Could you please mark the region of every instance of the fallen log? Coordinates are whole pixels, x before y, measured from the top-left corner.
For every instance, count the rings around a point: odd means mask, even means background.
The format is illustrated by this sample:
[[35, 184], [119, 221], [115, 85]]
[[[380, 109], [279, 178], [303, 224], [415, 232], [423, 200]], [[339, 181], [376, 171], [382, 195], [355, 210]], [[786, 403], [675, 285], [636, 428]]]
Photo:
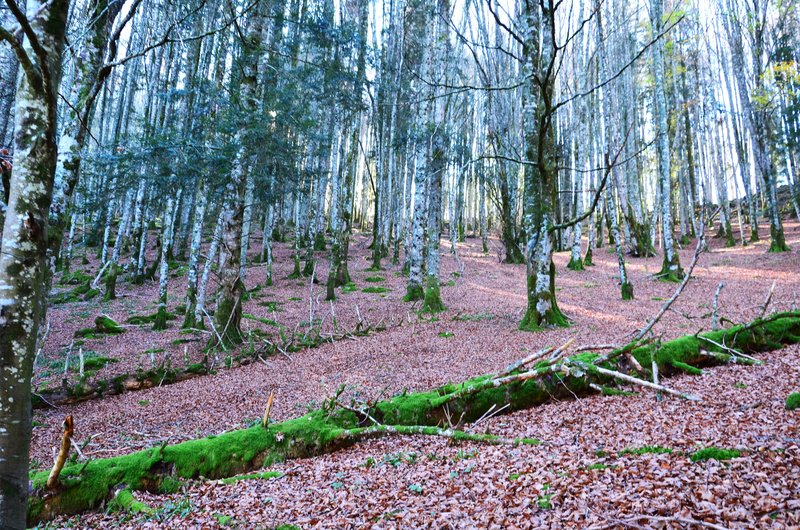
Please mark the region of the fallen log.
[[[592, 368], [599, 367], [619, 373], [625, 368], [623, 355], [607, 361], [595, 353], [585, 352], [560, 359], [555, 365], [543, 360], [526, 371], [500, 376], [489, 374], [456, 384], [448, 384], [428, 392], [404, 393], [387, 400], [368, 405], [367, 411], [340, 406], [335, 397], [304, 416], [264, 427], [260, 424], [254, 427], [169, 446], [165, 445], [127, 455], [68, 466], [61, 471], [59, 484], [52, 490], [46, 489], [47, 471], [32, 476], [32, 491], [29, 501], [28, 524], [32, 526], [61, 514], [72, 514], [100, 507], [122, 489], [174, 493], [182, 480], [199, 478], [218, 479], [237, 475], [292, 458], [315, 456], [349, 446], [364, 438], [388, 434], [423, 434], [494, 443], [530, 443], [534, 441], [500, 439], [489, 436], [482, 440], [474, 435], [447, 428], [452, 417], [460, 423], [476, 421], [492, 409], [502, 407], [504, 413], [537, 405], [555, 398], [566, 399], [596, 391], [612, 383], [615, 377]], [[642, 366], [656, 365], [662, 375], [698, 367], [736, 361], [738, 357], [731, 354], [730, 349], [749, 355], [800, 342], [800, 312], [776, 314], [741, 326], [683, 337], [660, 344], [650, 344], [634, 348], [631, 353]]]

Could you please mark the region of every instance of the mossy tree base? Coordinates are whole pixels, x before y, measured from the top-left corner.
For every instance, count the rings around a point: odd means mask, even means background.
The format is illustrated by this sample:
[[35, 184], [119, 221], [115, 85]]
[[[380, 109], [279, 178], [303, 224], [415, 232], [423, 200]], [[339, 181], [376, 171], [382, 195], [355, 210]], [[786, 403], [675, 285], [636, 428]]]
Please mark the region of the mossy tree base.
[[103, 299], [105, 301], [111, 301], [116, 299], [116, 284], [119, 271], [119, 266], [114, 262], [104, 276], [105, 291]]
[[593, 259], [593, 255], [591, 246], [590, 245], [587, 249], [584, 260], [584, 266], [588, 267], [589, 266], [594, 266]]
[[411, 302], [423, 300], [425, 296], [424, 288], [420, 285], [414, 284], [409, 284], [407, 288], [407, 292], [404, 298], [404, 302]]
[[574, 271], [584, 271], [585, 269], [584, 263], [581, 259], [577, 259], [577, 260], [571, 258], [567, 265], [567, 269]]
[[535, 332], [542, 331], [546, 329], [557, 328], [565, 328], [570, 326], [569, 319], [556, 307], [547, 311], [544, 315], [540, 315], [536, 309], [528, 308], [518, 328], [519, 330], [529, 332]]
[[439, 313], [445, 311], [446, 307], [442, 301], [441, 296], [439, 282], [438, 278], [434, 276], [428, 276], [426, 280], [426, 286], [422, 311], [428, 313]]
[[[346, 447], [366, 437], [384, 434], [447, 434], [456, 439], [477, 439], [473, 434], [435, 428], [446, 423], [449, 417], [468, 422], [476, 421], [492, 408], [500, 408], [504, 413], [531, 407], [556, 399], [568, 399], [593, 392], [610, 384], [609, 378], [591, 369], [600, 356], [592, 353], [582, 353], [554, 363], [540, 363], [530, 369], [521, 366], [499, 374], [487, 374], [461, 383], [445, 385], [428, 392], [402, 394], [374, 404], [367, 414], [339, 407], [335, 398], [301, 417], [265, 427], [260, 426], [169, 446], [163, 446], [123, 456], [67, 466], [61, 473], [59, 487], [51, 492], [45, 489], [48, 471], [37, 473], [32, 478], [33, 490], [29, 499], [28, 524], [32, 526], [61, 514], [72, 514], [99, 507], [121, 489], [154, 491], [173, 491], [177, 480], [201, 478], [216, 479], [239, 475], [286, 459], [318, 455]], [[650, 366], [654, 360], [662, 374], [675, 373], [682, 364], [695, 367], [731, 362], [731, 348], [749, 354], [779, 348], [786, 344], [800, 342], [800, 312], [778, 314], [742, 326], [696, 335], [689, 335], [658, 345], [652, 344], [633, 349], [631, 353], [642, 366]], [[622, 355], [600, 364], [611, 369], [620, 369]], [[559, 368], [570, 365], [584, 367], [582, 372]], [[498, 443], [498, 438], [486, 435], [483, 441]], [[533, 443], [529, 439], [511, 443]], [[714, 343], [727, 345], [723, 350]], [[373, 417], [381, 425], [372, 425]]]
[[163, 307], [159, 307], [154, 320], [152, 330], [157, 331], [162, 331], [167, 329], [167, 313], [166, 308], [162, 306]]
[[633, 286], [630, 282], [625, 282], [621, 284], [621, 295], [623, 300], [634, 300], [634, 291]]
[[776, 235], [774, 229], [772, 234], [769, 252], [775, 253], [786, 252], [791, 250], [789, 246], [786, 244], [785, 239], [783, 231]]
[[674, 283], [680, 283], [684, 277], [684, 272], [679, 262], [677, 252], [675, 254], [673, 263], [669, 261], [666, 254], [662, 263], [662, 268], [657, 276], [659, 280]]

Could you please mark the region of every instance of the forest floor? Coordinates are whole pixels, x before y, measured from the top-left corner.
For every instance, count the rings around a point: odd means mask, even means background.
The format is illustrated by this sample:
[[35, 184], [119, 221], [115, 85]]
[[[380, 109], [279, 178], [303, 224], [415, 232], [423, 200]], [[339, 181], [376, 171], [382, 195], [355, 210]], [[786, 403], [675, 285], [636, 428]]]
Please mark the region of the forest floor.
[[[715, 522], [727, 528], [800, 528], [800, 413], [784, 410], [785, 396], [800, 389], [800, 346], [764, 354], [764, 366], [728, 366], [706, 370], [704, 375], [670, 378], [669, 386], [701, 396], [699, 404], [642, 393], [627, 397], [590, 397], [547, 405], [494, 418], [480, 425], [493, 434], [541, 439], [539, 446], [510, 448], [419, 437], [397, 437], [360, 443], [349, 449], [313, 459], [289, 461], [268, 469], [282, 474], [279, 478], [243, 480], [230, 485], [197, 480], [175, 495], [135, 494], [155, 510], [149, 515], [90, 514], [54, 522], [56, 526], [144, 528], [213, 527], [271, 528], [284, 523], [305, 527], [422, 527], [573, 528], [658, 527], [659, 521], [638, 516], [680, 516]], [[615, 256], [607, 247], [593, 251], [596, 265], [580, 273], [567, 270], [568, 253], [556, 254], [558, 302], [574, 324], [569, 328], [531, 334], [516, 330], [525, 309], [525, 267], [500, 264], [495, 250], [484, 256], [475, 238], [458, 245], [458, 257], [448, 254], [449, 242], [443, 242], [442, 298], [449, 310], [433, 318], [418, 315], [419, 306], [402, 302], [406, 280], [387, 259], [385, 271], [369, 272], [367, 237], [357, 237], [351, 246], [350, 270], [358, 291], [339, 294], [334, 305], [324, 302], [324, 286], [287, 278], [292, 268], [289, 245], [276, 247], [274, 286], [253, 293], [243, 311], [301, 332], [313, 324], [328, 332], [354, 328], [359, 313], [368, 324], [386, 323], [386, 330], [228, 369], [221, 358], [217, 373], [168, 385], [37, 411], [31, 453], [36, 469], [49, 467], [65, 414], [75, 417], [76, 439], [87, 457], [102, 458], [244, 427], [260, 419], [270, 392], [277, 394], [271, 417], [277, 421], [293, 417], [334, 394], [339, 386], [372, 399], [406, 390], [421, 390], [497, 370], [535, 350], [575, 339], [574, 346], [625, 342], [655, 314], [676, 288], [651, 277], [660, 270], [661, 257], [627, 261], [637, 300], [625, 302], [620, 299]], [[791, 254], [769, 254], [766, 229], [759, 244], [725, 249], [721, 240], [709, 239], [710, 252], [703, 254], [683, 295], [653, 331], [667, 339], [710, 328], [711, 303], [720, 280], [726, 283], [719, 300], [720, 315], [736, 323], [755, 319], [774, 281], [771, 311], [791, 309], [800, 297], [800, 224], [785, 223]], [[57, 304], [49, 310], [50, 330], [36, 369], [39, 388], [60, 383], [67, 351], [77, 329], [89, 327], [101, 312], [123, 322], [130, 316], [154, 313], [158, 286], [153, 282], [140, 286], [119, 283], [117, 301]], [[101, 380], [161, 363], [167, 353], [173, 366], [199, 361], [208, 335], [181, 335], [179, 319], [163, 333], [145, 326], [129, 326], [123, 335], [85, 340], [84, 355], [115, 359], [90, 376]], [[710, 446], [740, 449], [741, 458], [693, 463], [685, 454]], [[170, 281], [171, 309], [181, 303], [186, 281], [177, 269]], [[248, 268], [247, 287], [252, 288], [264, 280], [261, 265]], [[248, 319], [243, 326], [275, 332], [276, 327]], [[80, 269], [96, 274], [98, 263], [92, 256]], [[316, 273], [324, 279], [328, 268], [321, 252]], [[694, 246], [681, 250], [681, 262], [688, 267]], [[659, 451], [620, 451], [658, 446]], [[77, 381], [72, 361], [68, 379]], [[378, 285], [386, 292], [362, 292]]]

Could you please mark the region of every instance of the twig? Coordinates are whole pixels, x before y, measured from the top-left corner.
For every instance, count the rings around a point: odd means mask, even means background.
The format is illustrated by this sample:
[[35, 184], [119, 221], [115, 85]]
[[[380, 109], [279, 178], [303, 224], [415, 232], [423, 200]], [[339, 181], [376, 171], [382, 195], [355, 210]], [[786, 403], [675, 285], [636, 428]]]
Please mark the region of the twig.
[[106, 269], [112, 262], [112, 260], [107, 260], [96, 276], [91, 284], [93, 288], [96, 288], [99, 280]]
[[554, 351], [556, 348], [551, 346], [540, 350], [520, 360], [516, 361], [505, 368], [505, 369], [498, 373], [498, 376], [505, 376], [526, 365], [534, 361], [542, 358]]
[[53, 489], [58, 483], [58, 477], [66, 461], [71, 445], [71, 441], [74, 431], [73, 419], [71, 415], [67, 415], [63, 424], [63, 431], [60, 449], [57, 455], [52, 469], [46, 482], [46, 489]]
[[656, 390], [692, 401], [700, 401], [700, 398], [692, 395], [683, 393], [646, 380], [641, 379], [619, 372], [607, 369], [594, 365], [589, 366], [581, 362], [571, 360], [570, 364], [582, 369], [587, 372], [594, 372], [627, 382]]
[[744, 353], [719, 343], [707, 337], [703, 336], [698, 336], [699, 339], [704, 340], [728, 352], [736, 357], [740, 357], [745, 358], [756, 363], [760, 364], [763, 362], [755, 358]]
[[766, 313], [768, 307], [771, 301], [774, 291], [776, 284], [774, 280], [764, 303], [761, 307], [760, 313], [757, 319], [760, 319], [764, 317]]
[[[207, 312], [204, 307], [201, 306], [200, 308], [208, 320], [213, 332], [217, 338], [219, 345], [221, 345], [224, 351], [226, 349], [222, 338], [216, 329], [213, 323], [213, 319], [211, 317]], [[234, 310], [235, 312], [235, 307]]]
[[720, 325], [718, 314], [718, 304], [720, 293], [724, 286], [724, 282], [720, 282], [714, 295], [712, 307], [713, 307], [712, 314], [712, 325], [711, 330], [715, 331], [719, 329]]
[[267, 428], [268, 427], [270, 414], [274, 398], [274, 391], [271, 391], [266, 405], [264, 414], [262, 422], [262, 427]]
[[357, 415], [363, 416], [371, 421], [376, 425], [381, 425], [381, 423], [372, 416], [366, 411], [362, 409], [356, 409], [355, 407], [351, 407], [343, 403], [336, 399], [335, 403], [340, 407], [353, 413]]
[[57, 409], [61, 408], [57, 405], [49, 401], [40, 394], [36, 392], [32, 392], [32, 394], [40, 399], [46, 404], [53, 408]]
[[597, 350], [614, 349], [618, 347], [616, 344], [597, 344], [595, 345], [587, 345], [576, 348], [574, 352], [579, 352]]

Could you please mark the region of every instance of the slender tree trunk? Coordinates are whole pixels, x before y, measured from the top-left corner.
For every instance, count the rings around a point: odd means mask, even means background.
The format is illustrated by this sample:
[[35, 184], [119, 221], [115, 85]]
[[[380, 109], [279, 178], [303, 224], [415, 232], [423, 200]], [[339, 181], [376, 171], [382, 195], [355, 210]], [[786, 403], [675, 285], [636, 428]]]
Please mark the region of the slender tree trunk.
[[[664, 62], [665, 48], [664, 39], [660, 39], [654, 44], [653, 55], [654, 85], [654, 101], [657, 142], [659, 185], [661, 192], [661, 202], [656, 206], [660, 207], [664, 257], [661, 271], [659, 276], [662, 280], [673, 281], [680, 281], [683, 277], [683, 271], [681, 267], [674, 238], [674, 224], [671, 203], [670, 159], [667, 118], [667, 108], [665, 90], [665, 69]], [[663, 29], [663, 0], [651, 0], [651, 20], [654, 35], [660, 34]]]

